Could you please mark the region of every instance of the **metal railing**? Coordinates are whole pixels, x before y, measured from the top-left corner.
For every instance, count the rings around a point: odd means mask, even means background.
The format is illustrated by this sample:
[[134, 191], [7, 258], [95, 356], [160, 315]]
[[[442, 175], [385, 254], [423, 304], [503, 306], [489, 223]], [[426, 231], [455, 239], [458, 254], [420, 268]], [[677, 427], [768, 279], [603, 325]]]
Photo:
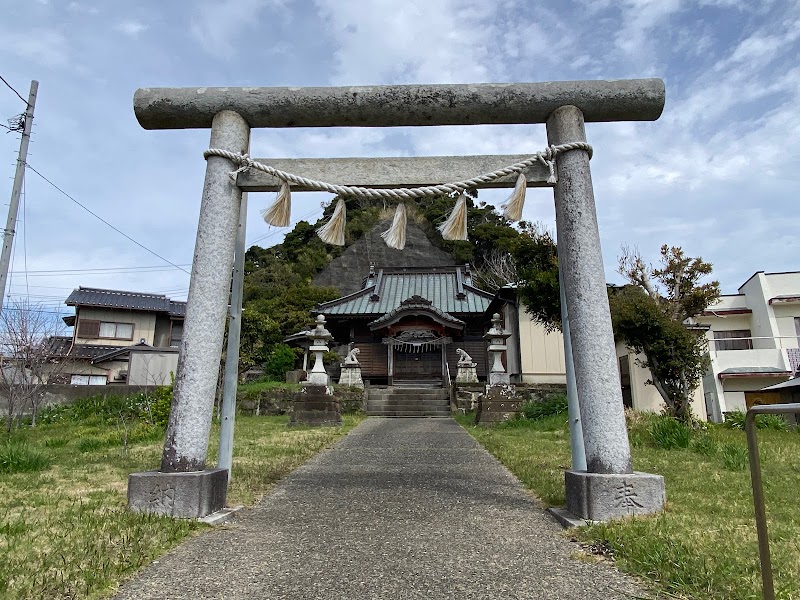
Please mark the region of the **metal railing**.
[[[723, 338], [708, 338], [709, 345], [714, 352], [721, 352], [764, 349], [763, 350], [787, 349], [796, 348], [800, 345], [800, 336], [795, 335], [793, 336], [758, 336]], [[750, 342], [748, 348], [720, 349], [717, 348], [717, 342], [723, 343], [732, 342], [739, 342], [744, 341]], [[755, 340], [772, 340], [776, 343], [774, 348], [755, 348], [753, 342]], [[711, 334], [725, 332], [718, 332], [710, 331]], [[792, 340], [787, 343], [782, 340]]]
[[768, 414], [795, 415], [800, 414], [800, 403], [786, 404], [762, 405], [751, 407], [746, 414], [745, 423], [754, 506], [758, 540], [762, 580], [763, 600], [775, 600], [773, 578], [770, 554], [762, 479], [756, 432], [755, 416], [762, 414]]

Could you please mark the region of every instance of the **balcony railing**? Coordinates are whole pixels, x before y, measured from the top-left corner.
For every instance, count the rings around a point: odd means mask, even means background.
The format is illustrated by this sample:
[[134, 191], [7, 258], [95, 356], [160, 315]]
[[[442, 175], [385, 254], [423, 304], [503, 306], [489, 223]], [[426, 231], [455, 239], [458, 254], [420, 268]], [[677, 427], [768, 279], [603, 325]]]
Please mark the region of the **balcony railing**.
[[[796, 336], [760, 336], [725, 338], [715, 338], [709, 339], [710, 350], [715, 353], [722, 352], [738, 352], [751, 350], [770, 349], [785, 349], [798, 348], [800, 345], [800, 337]], [[774, 341], [774, 346], [767, 346], [759, 341], [766, 340]], [[741, 347], [725, 347], [726, 345], [735, 346]]]
[[[797, 336], [754, 336], [750, 337], [713, 339], [709, 339], [709, 351], [718, 371], [722, 371], [726, 369], [754, 367], [766, 367], [784, 371], [795, 372], [800, 364], [800, 353]], [[724, 342], [728, 347], [721, 348], [714, 342]], [[740, 343], [742, 347], [731, 348], [730, 343]]]

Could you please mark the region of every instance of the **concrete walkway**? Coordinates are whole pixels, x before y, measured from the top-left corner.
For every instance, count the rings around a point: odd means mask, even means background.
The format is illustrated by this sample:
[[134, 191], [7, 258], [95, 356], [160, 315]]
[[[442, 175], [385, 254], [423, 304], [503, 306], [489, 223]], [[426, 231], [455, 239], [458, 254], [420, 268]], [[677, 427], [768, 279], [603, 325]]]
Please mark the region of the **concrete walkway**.
[[535, 504], [519, 482], [451, 419], [392, 419], [368, 418], [333, 448], [322, 453], [286, 477], [260, 505], [241, 514], [232, 525], [195, 537], [150, 566], [120, 590], [119, 599], [336, 599], [477, 598], [606, 599], [651, 597], [633, 581], [604, 564], [594, 564], [572, 558], [578, 547], [559, 534], [560, 528]]

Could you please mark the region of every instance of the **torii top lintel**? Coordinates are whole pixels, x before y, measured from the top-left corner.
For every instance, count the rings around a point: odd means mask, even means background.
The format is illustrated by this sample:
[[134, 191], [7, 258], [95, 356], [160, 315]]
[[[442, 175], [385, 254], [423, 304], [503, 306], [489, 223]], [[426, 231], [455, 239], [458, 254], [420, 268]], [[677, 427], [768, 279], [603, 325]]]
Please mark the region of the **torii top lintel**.
[[544, 123], [552, 112], [560, 106], [574, 105], [582, 111], [586, 122], [634, 121], [650, 121], [658, 119], [664, 107], [665, 89], [663, 79], [645, 79], [568, 81], [535, 83], [398, 85], [346, 87], [140, 88], [134, 95], [134, 111], [139, 122], [144, 129], [210, 128], [215, 114], [224, 110], [237, 111], [253, 128], [328, 127], [344, 126], [369, 127]]

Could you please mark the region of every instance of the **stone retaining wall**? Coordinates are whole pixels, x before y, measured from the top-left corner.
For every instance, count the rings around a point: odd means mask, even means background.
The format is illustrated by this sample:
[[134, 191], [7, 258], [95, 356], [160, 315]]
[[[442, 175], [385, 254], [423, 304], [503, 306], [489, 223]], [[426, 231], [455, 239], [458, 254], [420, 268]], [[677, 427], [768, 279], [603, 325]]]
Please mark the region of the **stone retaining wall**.
[[[293, 394], [299, 390], [294, 388], [278, 388], [259, 390], [254, 392], [240, 391], [237, 395], [237, 408], [244, 414], [288, 414], [292, 409]], [[364, 390], [343, 386], [334, 386], [334, 395], [339, 402], [342, 414], [364, 412]]]
[[[558, 395], [566, 395], [566, 386], [562, 384], [539, 384], [523, 383], [521, 384], [513, 384], [512, 400], [523, 403], [528, 402], [541, 402]], [[464, 413], [477, 410], [480, 401], [485, 393], [485, 384], [454, 384], [453, 400], [451, 402], [451, 410]]]

